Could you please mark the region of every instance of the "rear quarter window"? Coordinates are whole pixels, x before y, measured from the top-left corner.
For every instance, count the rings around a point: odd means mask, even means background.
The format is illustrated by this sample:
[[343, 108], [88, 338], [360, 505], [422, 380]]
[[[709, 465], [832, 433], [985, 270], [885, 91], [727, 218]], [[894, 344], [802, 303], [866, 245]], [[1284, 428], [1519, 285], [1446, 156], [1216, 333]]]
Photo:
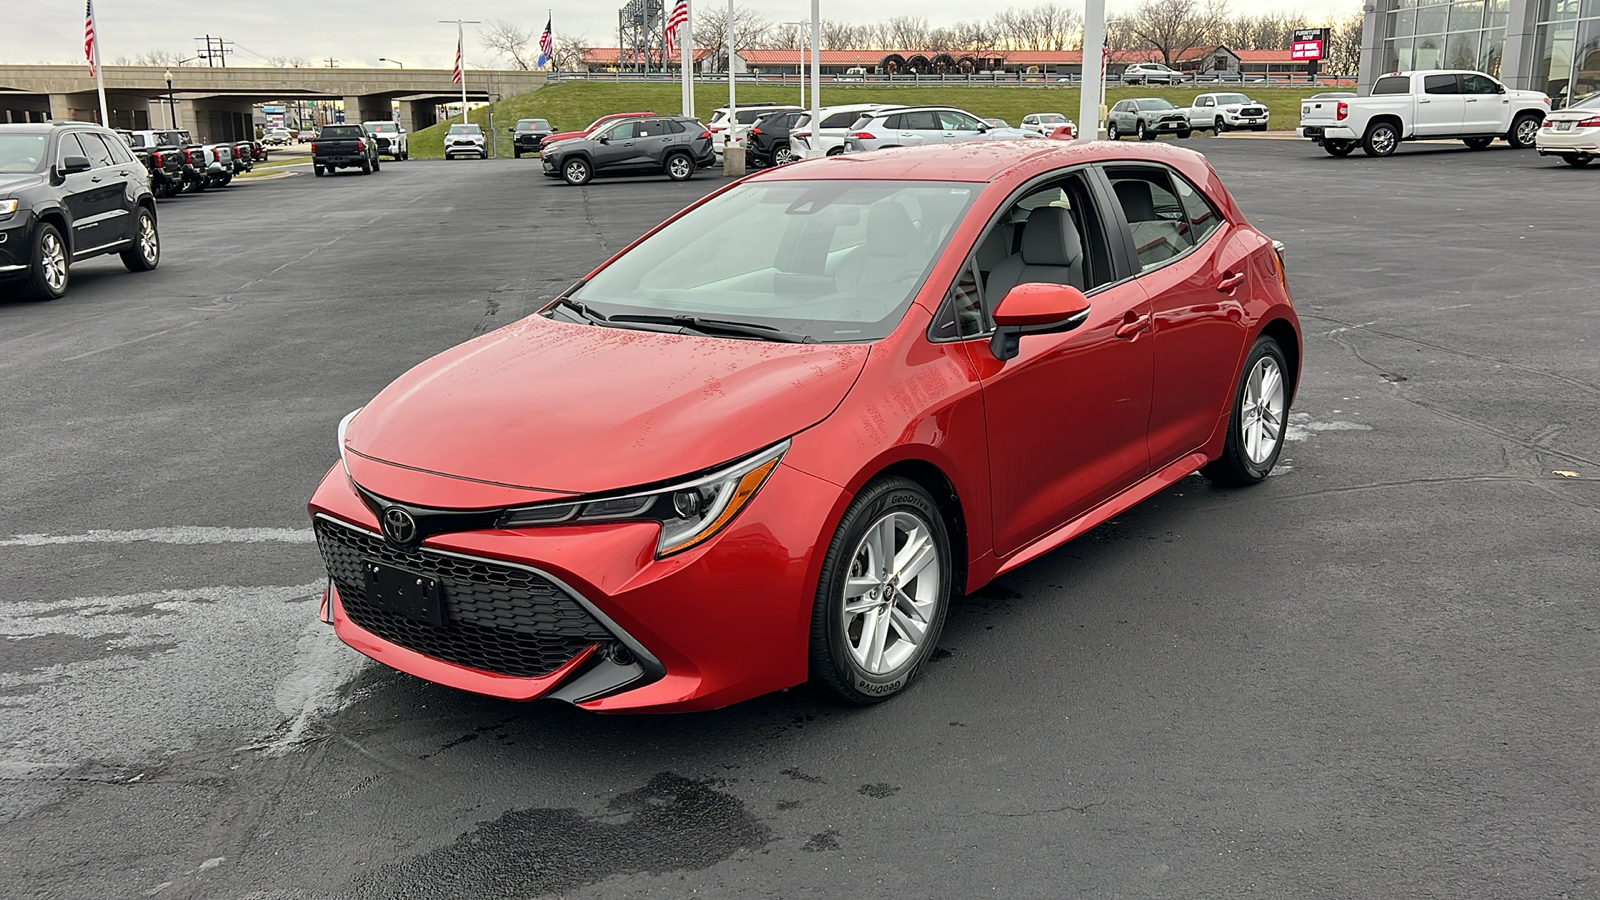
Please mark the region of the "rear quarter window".
[[1410, 94], [1410, 76], [1390, 76], [1378, 79], [1371, 92], [1373, 96], [1384, 95]]

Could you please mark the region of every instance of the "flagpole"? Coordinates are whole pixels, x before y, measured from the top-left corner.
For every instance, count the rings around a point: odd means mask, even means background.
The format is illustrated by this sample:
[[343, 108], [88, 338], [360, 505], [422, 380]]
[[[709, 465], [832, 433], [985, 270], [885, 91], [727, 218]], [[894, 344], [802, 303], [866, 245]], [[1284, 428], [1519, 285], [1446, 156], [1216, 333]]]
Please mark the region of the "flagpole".
[[96, 38], [94, 48], [96, 81], [102, 127], [112, 127], [109, 119], [108, 106], [103, 81], [103, 71], [100, 60], [100, 43], [98, 33], [98, 27], [96, 24]]
[[686, 0], [686, 10], [687, 16], [684, 26], [684, 31], [680, 36], [685, 83], [685, 105], [684, 116], [695, 117], [695, 89], [693, 67], [693, 43], [694, 21], [693, 0]]
[[464, 55], [464, 24], [461, 20], [457, 20], [458, 28], [458, 58], [460, 62], [461, 74], [463, 126], [468, 124], [467, 111], [467, 86], [466, 67]]

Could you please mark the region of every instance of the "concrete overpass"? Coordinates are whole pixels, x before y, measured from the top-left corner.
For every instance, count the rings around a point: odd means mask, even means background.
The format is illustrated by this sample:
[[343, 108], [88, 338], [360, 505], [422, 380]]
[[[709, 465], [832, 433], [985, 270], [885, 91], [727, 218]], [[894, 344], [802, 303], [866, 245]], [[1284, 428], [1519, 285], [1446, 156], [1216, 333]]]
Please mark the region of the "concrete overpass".
[[[172, 67], [172, 97], [178, 124], [203, 141], [238, 140], [253, 134], [253, 105], [307, 99], [342, 101], [348, 121], [390, 119], [393, 101], [400, 101], [402, 123], [412, 132], [436, 122], [436, 106], [461, 99], [461, 86], [451, 82], [451, 70], [408, 69], [195, 67]], [[95, 82], [84, 65], [0, 65], [0, 122], [99, 119]], [[169, 123], [168, 93], [164, 67], [104, 66], [103, 75], [112, 125], [127, 128], [167, 127]], [[466, 74], [468, 99], [482, 102], [535, 90], [545, 85], [544, 73], [519, 70], [469, 70]]]

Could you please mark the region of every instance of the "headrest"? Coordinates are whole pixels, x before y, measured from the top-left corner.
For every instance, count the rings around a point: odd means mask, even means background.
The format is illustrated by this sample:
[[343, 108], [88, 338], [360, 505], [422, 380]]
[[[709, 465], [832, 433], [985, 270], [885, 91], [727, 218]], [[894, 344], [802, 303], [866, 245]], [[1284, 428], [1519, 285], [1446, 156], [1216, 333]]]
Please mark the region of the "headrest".
[[867, 254], [871, 256], [905, 256], [919, 248], [920, 237], [909, 214], [900, 203], [893, 201], [874, 203], [868, 214], [868, 233], [865, 244]]
[[1069, 267], [1076, 264], [1083, 256], [1081, 240], [1068, 210], [1060, 207], [1046, 206], [1034, 210], [1024, 227], [1021, 250], [1022, 260], [1025, 265], [1036, 266]]
[[1129, 222], [1152, 221], [1158, 219], [1156, 212], [1150, 183], [1140, 180], [1122, 180], [1114, 183], [1114, 188]]

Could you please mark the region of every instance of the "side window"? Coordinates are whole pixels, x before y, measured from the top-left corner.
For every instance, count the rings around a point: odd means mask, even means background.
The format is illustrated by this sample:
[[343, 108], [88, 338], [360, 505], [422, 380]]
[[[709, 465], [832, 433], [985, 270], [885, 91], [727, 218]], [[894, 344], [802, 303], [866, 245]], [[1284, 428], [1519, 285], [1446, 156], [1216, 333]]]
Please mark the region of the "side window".
[[615, 126], [605, 135], [612, 140], [625, 140], [635, 138], [636, 122], [624, 122]]
[[1210, 97], [1203, 97], [1199, 105], [1203, 107], [1211, 107], [1215, 105], [1214, 99]]
[[1371, 92], [1372, 95], [1401, 95], [1410, 93], [1410, 75], [1398, 75], [1380, 78], [1376, 81]]
[[127, 165], [135, 162], [124, 141], [118, 137], [109, 137], [105, 135], [97, 135], [98, 140], [104, 145], [110, 156], [111, 161], [110, 165]]
[[1207, 237], [1223, 223], [1220, 215], [1200, 191], [1180, 176], [1174, 176], [1172, 180], [1188, 220], [1193, 241], [1197, 245], [1204, 243]]
[[1141, 270], [1148, 271], [1186, 252], [1195, 245], [1195, 240], [1184, 205], [1179, 199], [1165, 170], [1143, 166], [1113, 168], [1107, 172], [1125, 218], [1130, 228]]
[[1439, 75], [1428, 75], [1424, 77], [1424, 93], [1431, 95], [1454, 95], [1460, 93], [1459, 79], [1457, 75], [1451, 74], [1443, 74]]
[[901, 114], [902, 123], [901, 127], [903, 130], [934, 131], [941, 129], [936, 115], [932, 110]]
[[904, 117], [900, 115], [892, 115], [884, 119], [883, 129], [888, 130], [900, 130], [902, 127], [901, 123]]
[[57, 157], [58, 163], [63, 163], [68, 156], [83, 156], [89, 158], [92, 165], [95, 159], [82, 144], [77, 135], [69, 133], [61, 136]]
[[989, 330], [978, 273], [970, 260], [962, 269], [951, 287], [947, 300], [930, 328], [929, 336], [934, 341], [965, 340], [977, 338]]
[[1463, 93], [1477, 95], [1495, 95], [1499, 93], [1499, 86], [1495, 81], [1481, 74], [1468, 74], [1463, 76]]
[[944, 130], [953, 131], [974, 132], [980, 130], [978, 122], [958, 112], [952, 111], [939, 111], [938, 116]]
[[843, 112], [834, 114], [825, 118], [822, 123], [822, 127], [826, 129], [849, 128], [860, 118], [860, 113], [856, 112]]

